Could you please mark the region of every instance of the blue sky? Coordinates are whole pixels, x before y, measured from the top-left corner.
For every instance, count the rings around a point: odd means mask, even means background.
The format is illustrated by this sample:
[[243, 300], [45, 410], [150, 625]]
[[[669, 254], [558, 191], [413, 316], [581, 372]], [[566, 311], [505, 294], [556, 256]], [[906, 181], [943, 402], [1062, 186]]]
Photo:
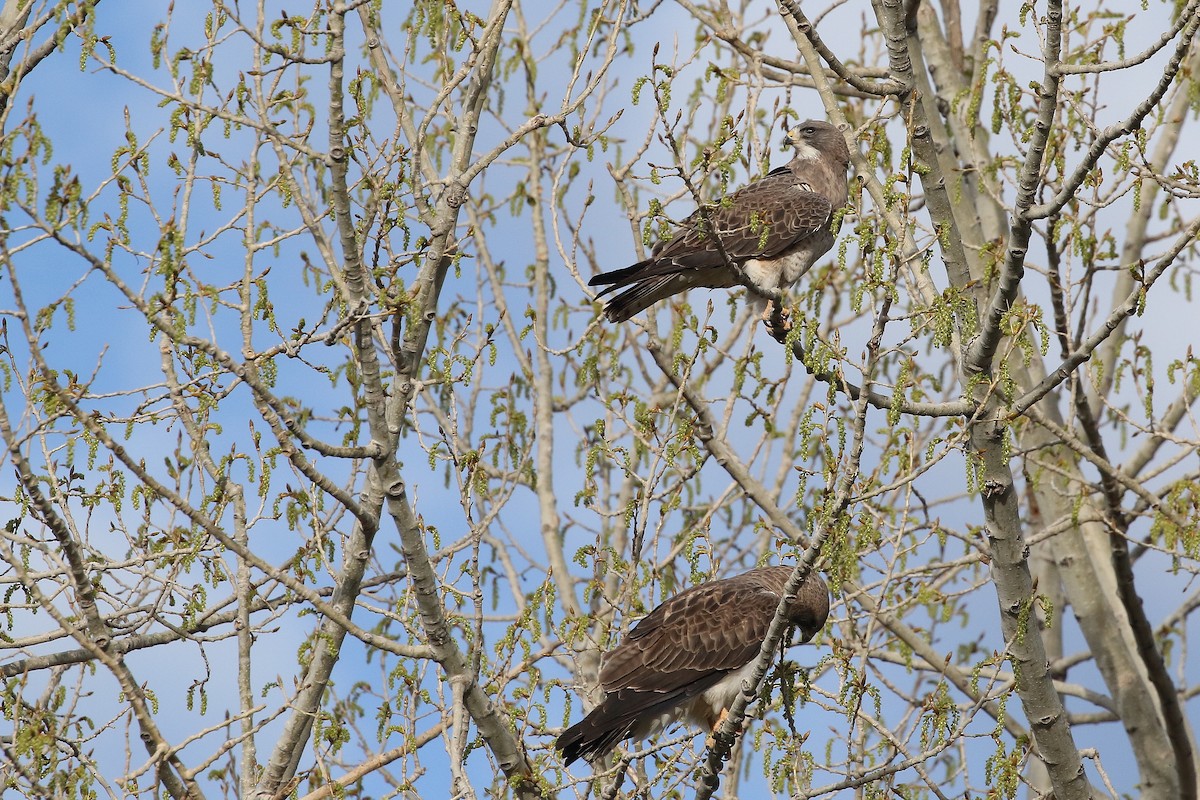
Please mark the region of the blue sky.
[[[145, 141], [167, 124], [156, 98], [126, 81], [89, 65], [80, 71], [73, 38], [66, 53], [43, 63], [22, 87], [14, 111], [22, 112], [29, 97], [55, 146], [54, 161], [72, 166], [86, 188], [108, 178], [111, 153], [125, 141], [125, 112], [140, 140]], [[577, 265], [585, 281], [591, 268], [612, 268], [633, 261], [635, 248], [625, 212], [616, 201], [604, 164], [625, 157], [644, 136], [650, 119], [650, 101], [645, 96], [637, 106], [627, 101], [635, 79], [648, 73], [651, 42], [664, 31], [678, 31], [678, 40], [664, 39], [658, 60], [668, 62], [677, 51], [684, 59], [693, 46], [685, 13], [675, 5], [665, 4], [656, 10], [655, 24], [634, 29], [635, 57], [616, 66], [623, 71], [602, 118], [622, 107], [625, 114], [612, 130], [613, 147], [590, 160], [574, 159], [593, 182], [596, 199], [583, 218], [584, 238], [594, 243], [597, 263]], [[93, 273], [75, 293], [77, 310], [74, 330], [56, 323], [50, 351], [57, 365], [89, 375], [101, 354], [108, 353], [93, 389], [99, 393], [160, 379], [158, 347], [137, 311], [123, 308], [120, 296]], [[136, 674], [162, 680], [160, 721], [168, 737], [181, 737], [219, 720], [221, 709], [236, 708], [231, 640], [194, 648], [144, 652], [129, 657]], [[572, 500], [580, 480], [574, 446], [582, 437], [582, 430], [606, 413], [598, 402], [556, 419], [555, 479], [559, 482], [567, 557], [593, 543], [600, 520], [596, 509], [577, 507]], [[437, 433], [426, 428], [423, 440], [413, 435], [402, 444], [400, 458], [410, 470], [412, 497], [427, 523], [453, 538], [465, 523], [453, 480], [447, 488], [442, 467], [429, 472], [425, 446]], [[122, 66], [139, 75], [151, 70], [146, 42], [161, 6], [154, 3], [139, 4], [140, 12], [127, 3], [119, 8], [100, 4], [97, 30], [111, 36]], [[283, 332], [300, 318], [317, 319], [321, 309], [310, 291], [287, 291], [298, 286], [300, 253], [312, 245], [303, 239], [287, 241], [274, 258], [264, 258]], [[255, 652], [255, 682], [279, 680], [289, 688], [295, 671], [295, 650], [312, 625], [312, 618], [286, 614], [263, 635]], [[1164, 387], [1167, 362], [1188, 352], [1192, 337], [1178, 335], [1178, 321], [1194, 304], [1177, 294], [1151, 314], [1135, 321], [1146, 341], [1154, 341], [1155, 369]], [[992, 590], [985, 586], [972, 610], [973, 626], [954, 631], [955, 623], [926, 622], [943, 648], [974, 641], [984, 650], [1000, 646]], [[80, 265], [64, 259], [37, 259], [18, 262], [30, 304], [56, 296], [83, 275]], [[1154, 621], [1178, 603], [1179, 594], [1192, 588], [1185, 574], [1173, 574], [1167, 558], [1152, 553], [1139, 569], [1142, 575], [1162, 574], [1162, 580], [1144, 581], [1140, 588]], [[515, 545], [538, 546], [536, 500], [531, 493], [517, 492], [496, 521], [496, 536]], [[346, 652], [335, 676], [339, 696], [354, 681], [363, 681], [385, 695], [399, 691], [389, 686], [377, 660], [368, 661], [360, 644], [349, 638]], [[231, 231], [206, 250], [212, 259], [198, 266], [214, 282], [236, 280], [243, 268], [244, 243]], [[556, 275], [558, 300], [575, 309], [567, 327], [555, 331], [551, 347], [570, 347], [583, 331], [585, 289], [564, 270]], [[223, 430], [213, 435], [214, 449], [245, 447], [248, 419], [255, 419], [246, 394], [233, 394], [222, 411]], [[1134, 780], [1116, 731], [1079, 725], [1079, 745], [1099, 747], [1106, 756], [1106, 765], [1117, 781]], [[347, 401], [329, 392], [329, 383], [304, 367], [283, 363], [280, 384], [297, 397], [327, 400], [326, 411]], [[529, 237], [502, 224], [486, 232], [496, 260], [505, 260], [516, 277], [531, 258]], [[802, 718], [814, 728], [806, 749], [820, 761], [827, 745], [846, 724], [844, 716], [809, 705]], [[254, 530], [253, 547], [277, 561], [297, 545], [297, 537], [281, 521], [266, 521]], [[197, 237], [229, 217], [239, 201], [235, 192], [226, 191], [220, 216], [204, 191], [196, 192], [191, 231]], [[155, 464], [175, 446], [175, 434], [162, 426], [136, 431], [129, 444]], [[170, 143], [165, 134], [156, 134], [151, 177], [159, 191], [169, 192], [175, 181], [165, 164], [169, 153], [188, 155], [182, 138]], [[427, 798], [449, 791], [449, 772], [439, 761], [441, 747], [432, 743], [420, 756], [426, 771], [419, 785]], [[652, 197], [679, 191], [678, 182], [654, 186], [645, 178], [649, 164], [668, 164], [670, 156], [656, 143], [639, 164], [640, 208]], [[978, 505], [972, 500], [956, 500], [936, 507], [933, 516], [945, 526], [962, 529], [979, 521]], [[935, 469], [928, 485], [950, 498], [961, 492], [962, 458], [950, 457]], [[519, 165], [499, 165], [485, 174], [475, 188], [503, 196], [521, 175]], [[98, 721], [110, 716], [115, 688], [100, 677], [83, 707]], [[120, 772], [124, 742], [118, 737], [100, 738], [96, 758], [102, 772]], [[479, 263], [469, 258], [448, 282], [446, 299], [473, 293]], [[203, 717], [183, 704], [183, 693], [193, 681], [203, 679], [211, 671], [208, 711]], [[502, 342], [497, 362], [484, 382], [490, 386], [503, 385], [517, 370], [517, 355]], [[814, 94], [796, 90], [790, 97], [770, 87], [763, 92], [762, 108], [780, 96], [806, 110], [801, 116], [822, 116]], [[731, 481], [711, 463], [702, 474], [700, 503], [720, 497]], [[131, 224], [139, 250], [152, 252], [158, 234], [145, 213], [135, 209]], [[214, 137], [205, 139], [205, 147], [236, 165], [247, 157], [237, 149], [245, 139]], [[563, 80], [555, 75], [567, 57], [552, 54], [540, 72], [546, 97], [555, 98]], [[519, 78], [507, 85], [506, 125], [523, 119], [525, 105]], [[238, 61], [238, 45], [232, 45], [217, 66], [216, 84], [225, 89], [229, 77], [248, 66]], [[653, 552], [664, 552], [680, 523], [677, 517], [647, 519], [652, 531], [661, 524], [662, 537], [651, 540]], [[847, 5], [821, 24], [822, 30], [857, 29], [856, 20], [862, 9]], [[523, 591], [530, 593], [545, 579], [536, 556], [517, 568]], [[237, 331], [226, 315], [213, 314], [213, 331], [225, 346], [236, 352]], [[981, 717], [974, 732], [983, 739], [966, 746], [965, 757], [980, 760], [989, 752], [988, 720]], [[400, 563], [393, 536], [381, 536], [376, 548], [382, 569], [393, 569]], [[1131, 26], [1129, 48], [1136, 49], [1141, 31], [1152, 31], [1161, 8], [1157, 3]], [[1130, 84], [1128, 97], [1115, 90], [1105, 94], [1113, 120], [1134, 101], [1141, 87]], [[698, 530], [720, 551], [738, 532], [720, 529], [721, 520]], [[839, 331], [851, 354], [860, 351], [869, 331], [861, 324]], [[704, 73], [707, 60], [700, 58], [682, 70], [677, 98], [683, 106], [684, 87]], [[962, 554], [957, 541], [942, 552], [936, 541], [927, 541], [917, 557], [952, 558]], [[199, 19], [193, 31], [178, 15], [172, 30], [172, 45], [180, 47], [192, 33], [199, 40]], [[121, 549], [121, 539], [104, 540], [102, 519], [94, 518], [92, 541], [99, 549]], [[461, 587], [467, 584], [460, 571], [464, 562], [451, 560], [444, 567], [444, 581]], [[827, 644], [817, 649], [796, 650], [793, 657], [810, 666], [830, 652]], [[1072, 670], [1071, 681], [1100, 686], [1095, 670], [1087, 665]], [[505, 125], [493, 121], [483, 127], [477, 151], [486, 149]], [[485, 756], [477, 750], [467, 762], [473, 775], [491, 774]], [[818, 684], [836, 698], [840, 676], [827, 669]], [[570, 189], [568, 208], [579, 214], [584, 193], [582, 180]], [[766, 46], [788, 53], [785, 31], [773, 28]], [[778, 450], [755, 462], [764, 476], [777, 471]], [[141, 399], [136, 395], [107, 401], [114, 411], [126, 411]], [[790, 367], [769, 358], [764, 368], [768, 375], [782, 377]], [[713, 292], [716, 321], [725, 318], [724, 293]], [[375, 796], [386, 792], [385, 782], [374, 776], [365, 785]], [[1069, 627], [1067, 653], [1084, 649], [1076, 633]], [[541, 39], [544, 51], [555, 41], [553, 19]], [[883, 669], [897, 681], [912, 681], [903, 668]], [[549, 690], [549, 708], [562, 701], [566, 688]], [[312, 137], [315, 146], [325, 146], [319, 115]], [[776, 163], [781, 159], [776, 128], [769, 143]], [[338, 440], [336, 425], [325, 424], [319, 430], [331, 440]], [[472, 422], [480, 430], [488, 430], [486, 408]], [[885, 428], [887, 418], [881, 413], [872, 418], [869, 429]], [[270, 727], [260, 742], [261, 758], [270, 750]], [[692, 293], [693, 308], [701, 308], [709, 293]], [[664, 587], [657, 583], [645, 603], [657, 602]], [[511, 301], [518, 310], [528, 297], [514, 290]], [[840, 604], [834, 609], [835, 623], [846, 619], [846, 607]], [[261, 208], [264, 213], [290, 215], [268, 202]], [[328, 363], [337, 363], [342, 351], [338, 347], [327, 352]], [[549, 738], [530, 738], [529, 747], [547, 747]], [[313, 76], [314, 92], [322, 92], [323, 72]], [[686, 199], [670, 212], [677, 216], [691, 206]], [[427, 672], [424, 686], [437, 689], [436, 677]], [[1005, 56], [1012, 68], [1020, 70], [1020, 56]], [[129, 258], [129, 274], [137, 274], [143, 266]], [[831, 35], [834, 47], [855, 47]], [[1186, 666], [1189, 683], [1197, 679], [1193, 665]], [[513, 612], [506, 599], [496, 613]], [[101, 204], [90, 210], [94, 220], [100, 217]], [[562, 135], [552, 131], [551, 141], [560, 144]], [[746, 174], [757, 172], [755, 165], [744, 165]], [[285, 472], [278, 472], [275, 481], [289, 480]], [[386, 125], [380, 125], [375, 136], [385, 136]], [[8, 306], [8, 295], [0, 295], [0, 305]], [[766, 351], [773, 343], [761, 342], [757, 347]], [[368, 625], [367, 613], [355, 619]], [[589, 575], [590, 565], [577, 574]], [[788, 390], [798, 394], [794, 381]]]

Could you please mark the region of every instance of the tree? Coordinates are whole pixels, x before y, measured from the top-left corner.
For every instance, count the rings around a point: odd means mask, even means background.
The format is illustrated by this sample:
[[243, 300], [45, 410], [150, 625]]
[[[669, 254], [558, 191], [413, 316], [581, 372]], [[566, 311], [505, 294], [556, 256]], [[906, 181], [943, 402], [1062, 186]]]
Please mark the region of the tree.
[[[1020, 9], [895, 0], [811, 6], [610, 0], [587, 7], [496, 0], [486, 9], [451, 2], [175, 5], [133, 17], [119, 3], [7, 1], [0, 13], [0, 187], [3, 348], [3, 638], [4, 786], [27, 796], [696, 796], [761, 796], [1012, 796], [1196, 798], [1196, 743], [1187, 721], [1197, 679], [1187, 631], [1197, 608], [1197, 366], [1188, 307], [1200, 219], [1195, 145], [1200, 4], [1026, 3]], [[812, 649], [765, 647], [763, 701], [731, 715], [709, 752], [699, 736], [667, 734], [610, 763], [562, 769], [552, 738], [594, 698], [599, 658], [644, 611], [687, 585], [767, 561], [820, 569], [837, 588], [832, 621]], [[738, 291], [694, 292], [619, 327], [603, 322], [586, 282], [594, 272], [632, 262], [676, 221], [788, 157], [774, 150], [782, 127], [814, 115], [839, 123], [853, 145], [855, 188], [835, 252], [792, 292], [791, 330], [772, 340]]]

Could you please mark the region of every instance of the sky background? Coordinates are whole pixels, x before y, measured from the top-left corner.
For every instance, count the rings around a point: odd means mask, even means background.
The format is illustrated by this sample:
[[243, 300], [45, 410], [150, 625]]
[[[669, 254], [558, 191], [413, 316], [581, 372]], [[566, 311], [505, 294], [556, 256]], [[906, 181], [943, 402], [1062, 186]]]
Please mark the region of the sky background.
[[[54, 162], [70, 164], [88, 191], [111, 176], [110, 154], [126, 141], [126, 116], [141, 142], [153, 137], [151, 181], [166, 192], [176, 180], [165, 164], [168, 154], [186, 148], [180, 139], [172, 143], [164, 131], [167, 111], [158, 106], [158, 98], [125, 79], [87, 64], [81, 71], [76, 38], [66, 40], [63, 53], [47, 60], [22, 85], [8, 124], [10, 129], [30, 102], [54, 148]], [[31, 251], [16, 260], [31, 307], [61, 295], [65, 288], [80, 279], [73, 329], [56, 327], [51, 353], [57, 365], [89, 375], [102, 354], [104, 363], [92, 391], [111, 392], [160, 380], [158, 343], [147, 335], [146, 321], [96, 274], [85, 275], [78, 262], [45, 258], [41, 251]], [[650, 125], [650, 101], [631, 104], [627, 98], [636, 79], [649, 72], [650, 50], [656, 40], [661, 44], [659, 61], [685, 60], [693, 47], [691, 21], [680, 8], [667, 2], [655, 10], [655, 23], [632, 28], [634, 57], [616, 62], [617, 83], [601, 119], [621, 107], [625, 114], [611, 130], [612, 148], [591, 160], [575, 159], [594, 184], [595, 201], [583, 217], [586, 238], [594, 244], [597, 262], [606, 268], [620, 267], [636, 258], [626, 212], [615, 199], [604, 165], [626, 158]], [[233, 641], [227, 640], [193, 648], [159, 648], [128, 655], [134, 674], [155, 678], [164, 734], [174, 741], [217, 721], [223, 709], [236, 709]], [[163, 71], [154, 71], [146, 42], [162, 11], [159, 2], [125, 2], [99, 5], [96, 31], [110, 37], [120, 63], [131, 73], [166, 83]], [[1184, 322], [1195, 316], [1195, 303], [1184, 293], [1156, 296], [1155, 312], [1134, 321], [1145, 342], [1153, 342], [1154, 368], [1165, 387], [1169, 361], [1187, 356], [1196, 337]], [[410, 468], [412, 498], [428, 524], [450, 533], [462, 526], [462, 513], [440, 469], [424, 472], [428, 459], [420, 441], [414, 436], [402, 443], [401, 458]], [[273, 674], [289, 688], [295, 672], [296, 651], [313, 624], [311, 616], [283, 615], [256, 647], [255, 681], [268, 681]], [[1184, 575], [1173, 572], [1168, 558], [1151, 552], [1138, 567], [1141, 576], [1161, 571], [1161, 580], [1143, 580], [1139, 587], [1153, 622], [1178, 605], [1181, 594], [1197, 591]], [[384, 665], [351, 636], [335, 676], [339, 691], [360, 680], [385, 696], [395, 695]], [[1111, 776], [1120, 788], [1131, 789], [1135, 777], [1118, 732], [1095, 726], [1076, 727], [1079, 746], [1100, 748]], [[954, 623], [937, 626], [946, 641], [975, 641], [984, 649], [1001, 646], [991, 588], [978, 594], [979, 607], [972, 607], [972, 627], [953, 634], [947, 631]], [[547, 98], [560, 97], [567, 55], [554, 52], [556, 19], [570, 19], [570, 10], [558, 10], [539, 35], [540, 52], [548, 54], [540, 72]], [[536, 542], [537, 498], [527, 493], [513, 497], [499, 522], [502, 535]], [[568, 523], [564, 532], [567, 556], [594, 541], [595, 513], [575, 505], [571, 491], [561, 498], [560, 512]], [[241, 274], [244, 245], [236, 234], [227, 234], [207, 250], [214, 258], [204, 267], [214, 282], [227, 271], [230, 282]], [[117, 687], [104, 671], [96, 671], [82, 705], [99, 727], [120, 709], [114, 703]], [[845, 718], [810, 705], [801, 718], [813, 730], [806, 749], [820, 762], [833, 732], [845, 727]], [[837, 35], [842, 30], [857, 31], [862, 4], [845, 4], [819, 23], [832, 46], [852, 52], [859, 42]], [[503, 235], [505, 229], [487, 232], [494, 256], [516, 266], [530, 261], [530, 244], [522, 226], [513, 225], [514, 235]], [[267, 523], [255, 529], [254, 548], [276, 562], [295, 547], [294, 535], [281, 523]], [[441, 748], [433, 744], [421, 753], [423, 797], [449, 795], [449, 771], [438, 760]], [[481, 130], [477, 151], [485, 149], [508, 127], [526, 114], [521, 86], [514, 80], [503, 120], [492, 119]], [[1120, 119], [1146, 88], [1138, 81], [1111, 81], [1104, 85], [1105, 116]], [[224, 212], [216, 212], [204, 192], [197, 192], [190, 227], [195, 236], [212, 229], [239, 203], [232, 191], [223, 198]], [[1129, 25], [1128, 50], [1139, 49], [1161, 29], [1165, 5], [1153, 3]], [[961, 528], [980, 522], [976, 500], [934, 503], [935, 515], [945, 526]], [[93, 755], [102, 775], [125, 772], [123, 736], [100, 737]], [[244, 441], [245, 426], [238, 417], [255, 418], [246, 396], [233, 397], [222, 413], [229, 422], [227, 432], [214, 434], [214, 441]], [[153, 427], [135, 432], [128, 445], [154, 457], [176, 447], [176, 434]], [[564, 264], [556, 291], [570, 303], [583, 303], [588, 294], [575, 275], [586, 281], [591, 264]], [[249, 49], [243, 42], [225, 48], [214, 79], [216, 86], [230, 86], [230, 77], [248, 68]], [[310, 292], [298, 292], [292, 305], [275, 296], [282, 331], [301, 317], [312, 319], [319, 314]], [[502, 197], [521, 174], [517, 166], [502, 164], [484, 174], [474, 188]], [[297, 279], [303, 242], [290, 241], [281, 248], [273, 268], [277, 280]], [[962, 458], [951, 456], [935, 469], [949, 499], [962, 492]], [[307, 370], [283, 371], [282, 379], [297, 396], [330, 391]], [[143, 209], [133, 209], [130, 225], [144, 252], [153, 251], [157, 230]], [[557, 448], [556, 474], [566, 486], [578, 485], [576, 454], [565, 444]], [[202, 19], [188, 20], [189, 8], [177, 7], [171, 34], [174, 48], [186, 44], [191, 23], [198, 38]], [[476, 266], [468, 260], [448, 281], [447, 296], [472, 293]], [[966, 744], [965, 757], [982, 759], [991, 751], [988, 718], [980, 716], [973, 731], [982, 740]], [[205, 146], [233, 164], [244, 161], [236, 134], [228, 140], [206, 141]], [[679, 107], [687, 105], [682, 88], [702, 76], [708, 63], [702, 56], [684, 68], [677, 84]], [[382, 569], [396, 568], [401, 561], [390, 532], [376, 541]], [[776, 20], [762, 47], [791, 57], [786, 32]], [[207, 708], [203, 716], [186, 702], [188, 687], [206, 679]], [[824, 115], [815, 94], [793, 90], [789, 101], [818, 117]], [[556, 422], [563, 443], [582, 436], [580, 418], [565, 415]], [[583, 334], [583, 323], [573, 319], [549, 345], [566, 347]], [[861, 325], [840, 332], [850, 352], [860, 349], [869, 332]], [[1087, 663], [1071, 671], [1072, 682], [1102, 686], [1094, 667]], [[235, 351], [236, 331], [227, 319], [216, 318], [213, 331]], [[791, 656], [809, 667], [829, 651], [827, 646], [793, 651]], [[655, 186], [642, 179], [642, 206], [654, 195], [679, 192], [679, 184]], [[502, 348], [493, 374], [500, 377], [517, 368], [514, 354]], [[1029, 69], [1023, 80], [1037, 76], [1036, 66], [1012, 53], [1005, 60], [1012, 70]], [[719, 497], [730, 481], [718, 472], [704, 487], [711, 497]], [[475, 776], [492, 774], [483, 753], [474, 753], [468, 765]], [[670, 156], [656, 143], [641, 161], [645, 164], [669, 163]], [[839, 677], [827, 667], [817, 682], [836, 696]], [[103, 549], [105, 519], [92, 518], [92, 544]], [[776, 165], [781, 162], [778, 130], [771, 141], [760, 143]], [[139, 394], [108, 401], [116, 411], [132, 409], [141, 399]], [[1075, 628], [1068, 626], [1067, 653], [1086, 649]], [[366, 791], [378, 797], [388, 790], [382, 778], [367, 778]], [[318, 114], [311, 139], [316, 147], [326, 146], [322, 118]], [[102, 196], [89, 211], [94, 219], [115, 210], [103, 205], [112, 194]], [[759, 105], [789, 98], [785, 91], [765, 89]], [[260, 740], [260, 756], [266, 757], [275, 728], [269, 725]], [[540, 584], [535, 569], [521, 570], [530, 593]], [[550, 708], [564, 701], [569, 685], [550, 692]], [[445, 581], [465, 586], [465, 578], [448, 566]], [[758, 172], [753, 164], [744, 164], [735, 184]], [[548, 747], [550, 739], [542, 736], [525, 742], [531, 748]], [[1158, 58], [1143, 67], [1148, 82], [1154, 79]], [[847, 608], [839, 602], [834, 609], [834, 622], [846, 619]], [[718, 319], [723, 312], [724, 295], [712, 293]], [[11, 494], [11, 472], [0, 476], [5, 495]], [[437, 688], [436, 675], [424, 673], [425, 686]], [[1193, 685], [1200, 677], [1190, 665], [1186, 681]], [[262, 208], [264, 214], [280, 213], [269, 200]], [[657, 602], [664, 587], [656, 586], [648, 603]], [[572, 190], [582, 205], [582, 180]], [[962, 547], [949, 546], [947, 558], [959, 555]], [[764, 459], [760, 470], [770, 473], [774, 464]], [[1133, 440], [1117, 450], [1127, 452], [1138, 445]], [[122, 539], [112, 542], [114, 554], [123, 548]], [[514, 308], [528, 300], [514, 293]], [[904, 681], [906, 672], [896, 667], [894, 677]], [[141, 269], [131, 258], [128, 266], [132, 274]], [[1072, 699], [1067, 705], [1081, 711], [1083, 704]], [[279, 700], [277, 690], [267, 690], [270, 700]], [[0, 305], [8, 306], [8, 294], [0, 294]], [[588, 773], [585, 766], [573, 772], [581, 778]], [[1115, 219], [1128, 210], [1110, 209]], [[248, 62], [237, 61], [240, 46]], [[335, 425], [323, 431], [331, 441]], [[39, 629], [43, 622], [31, 620], [31, 629]], [[479, 13], [486, 13], [486, 4], [475, 4]], [[652, 544], [661, 548], [669, 543], [656, 539]], [[1020, 714], [1014, 698], [1009, 711]], [[862, 54], [884, 63], [879, 54]], [[324, 81], [324, 73], [317, 73], [313, 82]], [[366, 625], [370, 614], [355, 618]], [[782, 365], [768, 364], [768, 369], [784, 370]], [[941, 286], [940, 262], [934, 261]], [[1190, 633], [1199, 634], [1190, 618]], [[1130, 403], [1138, 399], [1126, 390]]]

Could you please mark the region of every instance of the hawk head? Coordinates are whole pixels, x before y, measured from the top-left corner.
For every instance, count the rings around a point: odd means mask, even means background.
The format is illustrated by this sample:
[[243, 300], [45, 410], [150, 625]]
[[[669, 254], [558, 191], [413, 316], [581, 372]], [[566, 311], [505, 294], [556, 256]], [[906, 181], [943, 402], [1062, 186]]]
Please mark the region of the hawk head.
[[797, 598], [788, 609], [788, 621], [799, 630], [802, 643], [808, 643], [823, 629], [828, 618], [830, 608], [828, 590], [820, 576], [813, 573]]
[[842, 133], [833, 125], [825, 121], [817, 120], [808, 120], [788, 130], [785, 141], [795, 147], [797, 159], [810, 160], [822, 160], [841, 165], [843, 171], [848, 167], [850, 158], [849, 148]]

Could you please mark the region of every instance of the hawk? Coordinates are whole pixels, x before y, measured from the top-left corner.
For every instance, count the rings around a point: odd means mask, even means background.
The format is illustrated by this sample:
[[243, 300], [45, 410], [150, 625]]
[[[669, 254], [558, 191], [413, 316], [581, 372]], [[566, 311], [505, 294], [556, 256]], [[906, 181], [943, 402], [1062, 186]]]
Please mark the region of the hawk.
[[[731, 578], [698, 584], [667, 600], [641, 619], [616, 648], [604, 655], [599, 678], [605, 697], [584, 719], [561, 734], [555, 743], [567, 766], [581, 756], [591, 763], [604, 756], [625, 738], [647, 738], [679, 720], [714, 730], [741, 690], [742, 681], [748, 679], [793, 568], [780, 566], [759, 568]], [[802, 642], [808, 642], [825, 626], [830, 606], [828, 585], [813, 571], [801, 586], [787, 619], [800, 630]]]
[[792, 286], [835, 242], [835, 232], [831, 226], [836, 212], [848, 203], [847, 171], [850, 155], [845, 139], [835, 126], [823, 121], [809, 120], [788, 132], [797, 152], [792, 161], [730, 195], [721, 202], [689, 216], [672, 237], [655, 244], [650, 258], [625, 268], [599, 274], [590, 279], [589, 286], [606, 286], [596, 297], [619, 291], [605, 304], [604, 313], [610, 322], [623, 322], [658, 301], [694, 287], [727, 288], [742, 284], [730, 261], [739, 266], [751, 283], [769, 293]]

